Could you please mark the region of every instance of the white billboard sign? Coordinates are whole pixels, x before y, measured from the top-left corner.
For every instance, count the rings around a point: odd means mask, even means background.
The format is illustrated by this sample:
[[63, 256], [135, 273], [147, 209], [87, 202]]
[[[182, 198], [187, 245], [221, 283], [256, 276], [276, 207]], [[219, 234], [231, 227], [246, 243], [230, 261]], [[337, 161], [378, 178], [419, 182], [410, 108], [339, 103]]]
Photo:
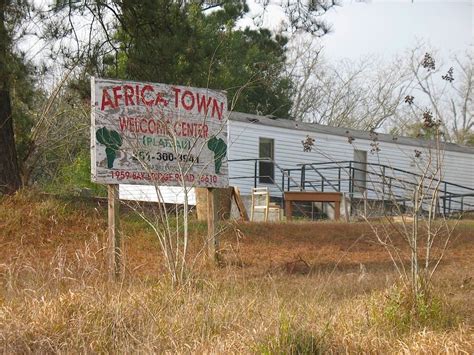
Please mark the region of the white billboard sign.
[[92, 178], [94, 182], [108, 184], [152, 184], [170, 186], [183, 186], [183, 182], [188, 186], [213, 187], [228, 187], [227, 144], [227, 100], [225, 92], [206, 89], [151, 83], [121, 81], [91, 78], [92, 95], [91, 102], [91, 158]]

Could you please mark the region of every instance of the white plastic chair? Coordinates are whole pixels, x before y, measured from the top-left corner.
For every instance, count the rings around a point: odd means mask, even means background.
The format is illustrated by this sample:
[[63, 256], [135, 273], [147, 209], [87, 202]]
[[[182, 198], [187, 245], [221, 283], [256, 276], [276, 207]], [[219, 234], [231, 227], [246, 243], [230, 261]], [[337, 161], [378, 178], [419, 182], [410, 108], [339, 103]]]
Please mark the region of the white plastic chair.
[[250, 220], [253, 221], [254, 219], [254, 215], [256, 211], [262, 211], [264, 214], [264, 221], [267, 222], [268, 220], [269, 212], [276, 212], [278, 216], [278, 220], [281, 221], [280, 211], [280, 207], [274, 203], [270, 203], [270, 196], [269, 192], [268, 187], [263, 187], [259, 188], [252, 188], [252, 196], [251, 215]]

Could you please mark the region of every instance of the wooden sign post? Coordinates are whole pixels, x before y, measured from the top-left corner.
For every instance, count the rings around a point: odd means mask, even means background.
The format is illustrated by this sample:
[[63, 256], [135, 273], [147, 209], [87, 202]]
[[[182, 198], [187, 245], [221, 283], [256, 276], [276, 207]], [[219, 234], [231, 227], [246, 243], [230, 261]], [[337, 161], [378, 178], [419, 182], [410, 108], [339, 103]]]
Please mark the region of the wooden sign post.
[[109, 276], [110, 280], [118, 280], [122, 273], [122, 242], [119, 215], [119, 184], [109, 184], [108, 187], [108, 246], [109, 272]]
[[119, 209], [118, 184], [125, 184], [182, 187], [183, 180], [189, 186], [209, 188], [208, 238], [208, 248], [211, 259], [218, 259], [218, 241], [216, 235], [216, 194], [211, 188], [225, 188], [229, 185], [227, 157], [227, 97], [224, 91], [159, 83], [137, 82], [96, 78], [91, 78], [91, 181], [108, 185], [108, 217], [109, 221], [108, 240], [110, 275], [112, 279], [118, 279], [123, 272], [122, 245], [118, 213]]
[[210, 261], [217, 261], [218, 259], [219, 242], [218, 238], [216, 234], [216, 226], [217, 216], [215, 202], [215, 194], [213, 188], [207, 188], [207, 211], [208, 233], [208, 239], [207, 237], [208, 245], [208, 256]]

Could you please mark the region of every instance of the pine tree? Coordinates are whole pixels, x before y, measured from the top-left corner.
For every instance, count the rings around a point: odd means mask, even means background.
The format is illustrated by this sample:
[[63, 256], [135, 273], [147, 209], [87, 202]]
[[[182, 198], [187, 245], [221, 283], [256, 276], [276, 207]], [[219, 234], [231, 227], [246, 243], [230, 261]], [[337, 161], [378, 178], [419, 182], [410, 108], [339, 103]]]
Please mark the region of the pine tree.
[[9, 7], [13, 6], [9, 0], [0, 0], [0, 194], [9, 194], [13, 193], [19, 189], [21, 185], [20, 173], [17, 156], [14, 136], [12, 107], [10, 94], [11, 58], [11, 36], [7, 28], [7, 12]]

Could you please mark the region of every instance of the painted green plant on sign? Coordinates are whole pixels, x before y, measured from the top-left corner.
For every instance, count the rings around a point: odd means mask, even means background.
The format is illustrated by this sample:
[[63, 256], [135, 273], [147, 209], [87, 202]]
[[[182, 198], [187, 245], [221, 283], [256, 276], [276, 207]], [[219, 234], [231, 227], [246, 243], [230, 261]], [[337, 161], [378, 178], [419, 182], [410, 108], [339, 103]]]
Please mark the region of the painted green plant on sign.
[[109, 130], [105, 127], [96, 130], [96, 137], [98, 142], [106, 146], [105, 150], [107, 158], [107, 166], [110, 170], [113, 166], [113, 164], [116, 157], [116, 153], [120, 148], [122, 144], [122, 139], [118, 132], [113, 130]]
[[224, 141], [220, 138], [216, 138], [215, 136], [209, 140], [207, 145], [210, 150], [214, 152], [215, 172], [215, 173], [219, 175], [222, 164], [222, 161], [226, 155], [227, 151], [227, 146]]

